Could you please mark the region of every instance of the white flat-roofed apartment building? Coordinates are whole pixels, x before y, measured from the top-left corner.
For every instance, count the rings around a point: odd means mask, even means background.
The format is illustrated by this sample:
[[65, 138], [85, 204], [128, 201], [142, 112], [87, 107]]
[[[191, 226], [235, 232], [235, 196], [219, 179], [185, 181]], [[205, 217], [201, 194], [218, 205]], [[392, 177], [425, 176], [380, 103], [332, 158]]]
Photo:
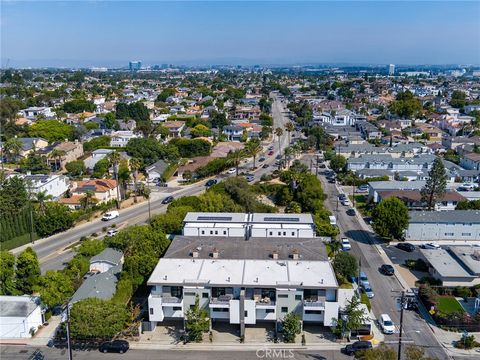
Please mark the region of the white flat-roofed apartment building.
[[[184, 320], [185, 314], [194, 304], [198, 295], [201, 307], [208, 310], [212, 324], [223, 322], [240, 325], [240, 335], [244, 334], [245, 326], [266, 323], [278, 325], [289, 312], [296, 312], [303, 321], [324, 326], [333, 326], [339, 310], [338, 285], [333, 268], [326, 255], [322, 239], [312, 236], [298, 237], [310, 217], [310, 230], [313, 230], [313, 219], [308, 214], [256, 214], [188, 213], [184, 220], [185, 228], [182, 236], [175, 237], [164, 258], [160, 260], [147, 282], [152, 288], [148, 300], [151, 329], [165, 321]], [[288, 238], [283, 232], [292, 217], [298, 219], [299, 228], [288, 228], [298, 235]], [[210, 229], [228, 229], [226, 235], [209, 234]], [[287, 223], [276, 222], [272, 223], [264, 217], [283, 217]], [[269, 235], [265, 225], [274, 231], [281, 228], [282, 236]], [[226, 221], [230, 221], [238, 227], [230, 228]], [[235, 236], [231, 235], [238, 229], [242, 230]], [[209, 232], [199, 236], [203, 230]], [[257, 224], [258, 228], [249, 228]]]
[[183, 236], [209, 236], [232, 237], [264, 237], [313, 238], [315, 233], [315, 228], [312, 216], [309, 214], [286, 214], [264, 213], [188, 213], [184, 220]]

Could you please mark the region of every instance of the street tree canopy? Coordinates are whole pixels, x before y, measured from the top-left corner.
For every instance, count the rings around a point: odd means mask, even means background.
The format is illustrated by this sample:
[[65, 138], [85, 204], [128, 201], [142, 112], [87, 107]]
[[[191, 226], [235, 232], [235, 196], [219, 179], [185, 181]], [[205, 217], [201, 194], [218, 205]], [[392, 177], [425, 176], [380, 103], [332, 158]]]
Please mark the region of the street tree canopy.
[[432, 167], [429, 171], [425, 186], [421, 190], [422, 201], [426, 203], [428, 209], [432, 210], [435, 206], [437, 199], [442, 198], [445, 193], [446, 189], [447, 177], [446, 173], [445, 168], [441, 159], [438, 156], [434, 161]]
[[373, 228], [378, 234], [384, 238], [391, 239], [401, 239], [403, 236], [409, 222], [408, 208], [401, 200], [395, 197], [393, 197], [382, 201], [374, 208], [372, 212]]

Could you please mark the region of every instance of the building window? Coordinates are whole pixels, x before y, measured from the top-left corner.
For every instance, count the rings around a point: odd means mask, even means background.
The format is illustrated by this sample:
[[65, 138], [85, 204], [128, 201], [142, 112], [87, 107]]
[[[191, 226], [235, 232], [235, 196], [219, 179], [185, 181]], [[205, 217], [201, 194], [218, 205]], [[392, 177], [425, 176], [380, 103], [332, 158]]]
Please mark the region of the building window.
[[302, 300], [302, 295], [295, 295], [295, 300], [299, 301]]
[[445, 236], [454, 236], [454, 233], [452, 233], [448, 232], [450, 233], [445, 233]]
[[286, 236], [286, 232], [283, 232], [283, 235]]
[[295, 232], [292, 232], [292, 236], [295, 236]]
[[180, 311], [183, 309], [180, 307], [173, 307], [173, 311]]
[[212, 308], [213, 312], [227, 312], [230, 310], [227, 308], [213, 308], [213, 310]]
[[281, 236], [281, 232], [278, 232], [278, 236]]
[[216, 229], [215, 231], [215, 235], [218, 235], [218, 231]]
[[244, 313], [244, 317], [248, 317], [248, 311], [245, 310]]
[[323, 313], [322, 312], [321, 310], [305, 310], [305, 314], [319, 315]]
[[195, 305], [193, 303], [191, 306], [190, 304], [190, 309], [194, 309]]
[[462, 233], [462, 236], [471, 236], [471, 233]]
[[288, 298], [288, 294], [280, 294], [279, 293], [278, 298]]
[[201, 234], [204, 235], [205, 233], [204, 229], [203, 231], [202, 229]]
[[224, 235], [227, 235], [227, 231], [225, 229], [223, 232]]
[[150, 308], [150, 315], [153, 315], [154, 313], [154, 309], [152, 308]]
[[195, 296], [195, 293], [193, 292], [185, 292], [184, 295], [187, 296]]
[[272, 313], [274, 313], [275, 310], [273, 309], [265, 309], [265, 311], [267, 314]]
[[281, 307], [281, 312], [283, 313], [287, 313], [288, 311], [288, 307]]
[[202, 298], [208, 298], [209, 296], [209, 294], [205, 292], [203, 293], [202, 294]]
[[273, 234], [273, 232], [270, 231], [269, 234], [271, 237]]

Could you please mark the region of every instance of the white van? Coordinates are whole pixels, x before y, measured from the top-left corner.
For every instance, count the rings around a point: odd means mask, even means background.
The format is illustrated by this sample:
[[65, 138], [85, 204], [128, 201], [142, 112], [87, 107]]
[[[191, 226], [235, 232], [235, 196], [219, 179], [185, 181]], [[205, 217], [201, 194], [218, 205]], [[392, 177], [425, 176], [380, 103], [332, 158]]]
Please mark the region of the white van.
[[111, 211], [106, 213], [105, 213], [102, 218], [103, 221], [107, 221], [112, 220], [120, 216], [118, 211]]
[[379, 324], [384, 334], [394, 334], [395, 330], [395, 326], [393, 322], [388, 314], [381, 314], [379, 320]]
[[337, 225], [336, 218], [335, 216], [329, 216], [329, 220], [330, 224], [335, 226]]

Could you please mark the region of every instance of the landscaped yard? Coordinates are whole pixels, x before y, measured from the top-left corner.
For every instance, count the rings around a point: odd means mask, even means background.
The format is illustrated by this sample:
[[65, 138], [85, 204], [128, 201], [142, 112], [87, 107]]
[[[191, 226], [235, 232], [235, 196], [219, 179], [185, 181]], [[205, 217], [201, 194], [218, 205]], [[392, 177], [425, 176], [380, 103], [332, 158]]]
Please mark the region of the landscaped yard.
[[[364, 217], [370, 217], [371, 215], [371, 209], [369, 205], [367, 203], [368, 199], [368, 195], [355, 195], [355, 206], [360, 212]], [[349, 194], [349, 198], [352, 203], [353, 203], [353, 196]]]
[[440, 312], [444, 314], [449, 314], [459, 312], [464, 312], [464, 310], [460, 303], [453, 297], [447, 296], [442, 296], [438, 298], [437, 309]]

